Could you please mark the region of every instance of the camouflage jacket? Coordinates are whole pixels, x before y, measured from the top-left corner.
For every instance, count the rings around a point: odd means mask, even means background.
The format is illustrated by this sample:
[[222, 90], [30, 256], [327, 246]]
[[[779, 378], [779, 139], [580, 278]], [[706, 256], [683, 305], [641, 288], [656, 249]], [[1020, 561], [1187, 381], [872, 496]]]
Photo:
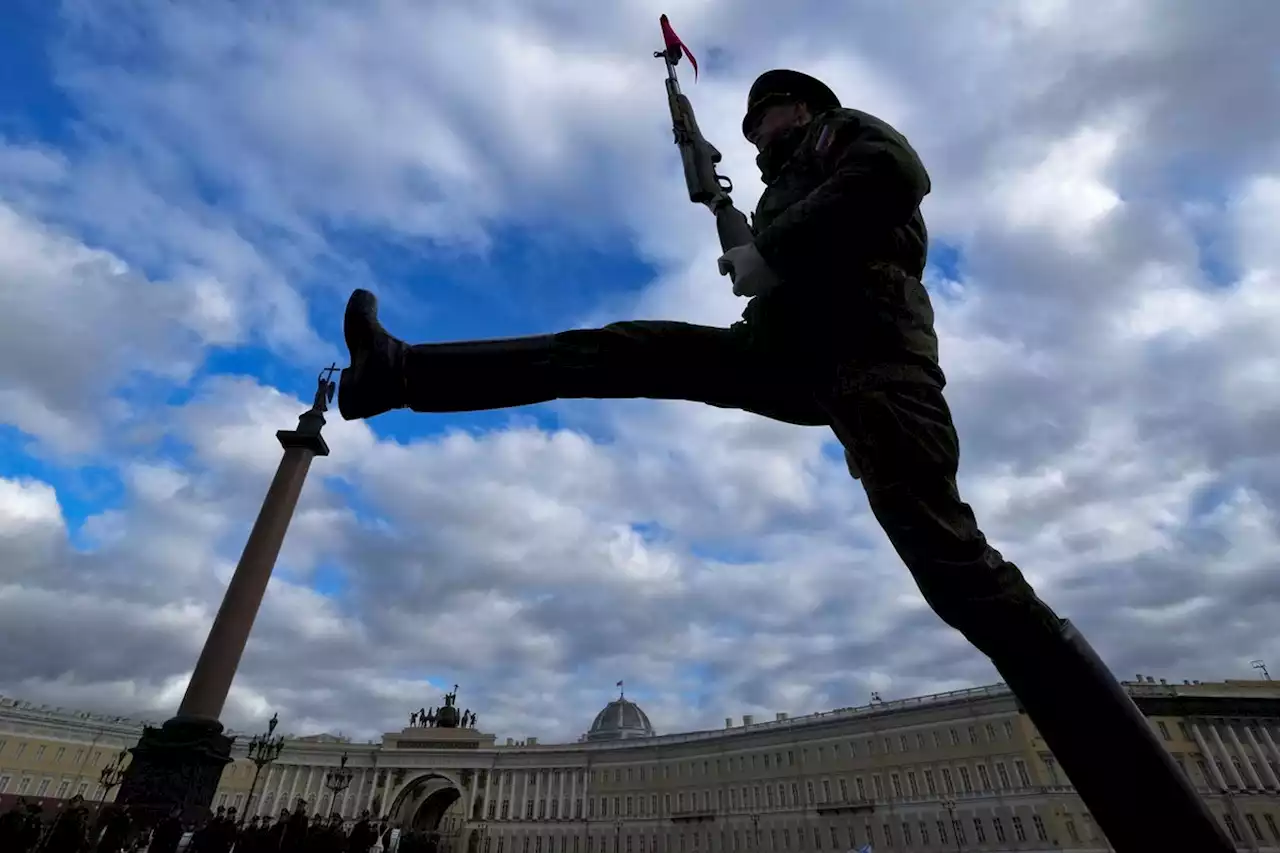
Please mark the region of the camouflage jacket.
[[752, 219], [756, 247], [784, 284], [772, 292], [752, 300], [743, 315], [748, 327], [764, 344], [817, 357], [825, 364], [841, 364], [844, 385], [855, 375], [869, 384], [898, 379], [943, 384], [931, 300], [921, 282], [927, 254], [927, 230], [918, 206], [930, 189], [930, 180], [919, 158], [904, 137], [882, 120], [850, 108], [822, 113], [783, 144], [782, 150], [766, 150], [759, 160], [766, 186]]

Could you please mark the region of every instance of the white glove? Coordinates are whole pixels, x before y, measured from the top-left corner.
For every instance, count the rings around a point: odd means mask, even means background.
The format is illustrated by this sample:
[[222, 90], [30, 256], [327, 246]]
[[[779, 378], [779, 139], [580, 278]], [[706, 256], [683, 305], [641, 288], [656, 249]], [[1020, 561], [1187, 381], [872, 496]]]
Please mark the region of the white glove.
[[733, 283], [733, 293], [737, 296], [753, 297], [765, 294], [777, 287], [780, 283], [778, 277], [769, 267], [754, 245], [749, 243], [729, 250], [718, 259], [718, 267], [721, 275], [729, 275]]

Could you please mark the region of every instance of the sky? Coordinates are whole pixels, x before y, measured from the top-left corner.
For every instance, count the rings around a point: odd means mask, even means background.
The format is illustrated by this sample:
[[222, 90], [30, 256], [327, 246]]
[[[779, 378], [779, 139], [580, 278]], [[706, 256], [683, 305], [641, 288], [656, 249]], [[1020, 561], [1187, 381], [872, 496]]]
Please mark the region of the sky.
[[[687, 200], [664, 97], [658, 16], [664, 12], [702, 63], [683, 83], [747, 210], [763, 188], [739, 124], [749, 83], [766, 68], [795, 67], [825, 79], [846, 103], [894, 123], [929, 166], [930, 287], [963, 455], [959, 485], [989, 536], [1061, 614], [1077, 622], [1121, 677], [1251, 678], [1251, 661], [1280, 659], [1280, 109], [1280, 5], [1268, 0], [1032, 0], [769, 2], [762, 0], [477, 0], [464, 4], [404, 0], [169, 3], [165, 0], [9, 0], [0, 40], [0, 693], [49, 704], [162, 720], [175, 710], [281, 452], [275, 436], [310, 405], [319, 369], [343, 360], [341, 308], [354, 286], [377, 292], [387, 327], [412, 342], [536, 334], [635, 317], [729, 325], [744, 307], [717, 272], [713, 218]], [[575, 741], [622, 681], [662, 733], [721, 726], [725, 717], [792, 715], [997, 681], [991, 665], [929, 611], [877, 527], [830, 434], [689, 403], [576, 401], [473, 415], [392, 414], [364, 423], [328, 418], [329, 457], [315, 461], [222, 720], [252, 732], [278, 711], [283, 730], [377, 738], [458, 683], [459, 702], [499, 737]]]

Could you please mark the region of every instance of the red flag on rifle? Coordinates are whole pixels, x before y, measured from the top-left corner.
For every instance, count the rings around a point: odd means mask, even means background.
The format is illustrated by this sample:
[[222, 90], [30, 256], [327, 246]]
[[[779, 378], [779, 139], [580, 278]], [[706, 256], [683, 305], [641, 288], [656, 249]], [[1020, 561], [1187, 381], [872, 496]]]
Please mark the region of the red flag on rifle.
[[682, 55], [686, 55], [695, 73], [695, 82], [698, 75], [698, 66], [695, 56], [675, 33], [671, 27], [667, 16], [663, 13], [660, 17], [660, 24], [662, 31], [666, 50], [671, 58], [673, 64], [679, 60]]

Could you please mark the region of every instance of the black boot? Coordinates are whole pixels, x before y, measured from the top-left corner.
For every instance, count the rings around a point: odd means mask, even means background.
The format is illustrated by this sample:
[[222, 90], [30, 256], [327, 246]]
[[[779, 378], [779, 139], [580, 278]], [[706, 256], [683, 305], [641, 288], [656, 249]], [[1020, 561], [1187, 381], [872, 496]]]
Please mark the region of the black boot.
[[352, 364], [341, 371], [339, 387], [338, 406], [341, 416], [347, 420], [369, 418], [406, 405], [405, 393], [404, 362], [407, 345], [389, 334], [377, 319], [377, 298], [369, 291], [358, 289], [349, 297], [344, 316], [344, 335]]
[[1044, 630], [1044, 620], [1035, 620], [1033, 628], [1017, 632], [1017, 646], [991, 658], [1117, 853], [1150, 853], [1161, 850], [1231, 853], [1236, 849], [1158, 738], [1142, 713], [1078, 630], [1065, 620], [1057, 630]]
[[389, 334], [377, 319], [377, 298], [366, 290], [355, 290], [348, 302], [344, 319], [344, 333], [352, 364], [341, 372], [338, 405], [341, 416], [348, 420], [373, 417], [391, 410], [406, 407], [418, 412], [459, 412], [506, 408], [549, 401], [561, 395], [574, 396], [575, 375], [596, 376], [593, 349], [566, 343], [575, 333], [486, 340], [409, 345]]

